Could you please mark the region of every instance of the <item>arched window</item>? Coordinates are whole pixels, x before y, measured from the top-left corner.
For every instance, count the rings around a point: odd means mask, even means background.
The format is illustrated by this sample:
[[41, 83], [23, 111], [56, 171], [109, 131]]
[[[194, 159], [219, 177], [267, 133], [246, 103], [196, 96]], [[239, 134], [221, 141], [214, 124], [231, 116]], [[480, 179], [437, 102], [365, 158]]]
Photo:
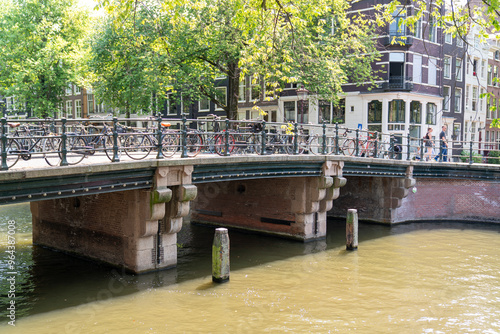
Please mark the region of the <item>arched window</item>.
[[426, 120], [426, 124], [431, 125], [435, 125], [436, 123], [436, 110], [437, 112], [436, 104], [432, 103], [428, 103], [427, 106]]
[[410, 105], [410, 123], [416, 124], [420, 124], [421, 120], [421, 114], [422, 104], [418, 101], [412, 101]]
[[389, 102], [389, 107], [388, 122], [391, 123], [404, 123], [405, 121], [405, 102], [406, 101], [397, 99]]

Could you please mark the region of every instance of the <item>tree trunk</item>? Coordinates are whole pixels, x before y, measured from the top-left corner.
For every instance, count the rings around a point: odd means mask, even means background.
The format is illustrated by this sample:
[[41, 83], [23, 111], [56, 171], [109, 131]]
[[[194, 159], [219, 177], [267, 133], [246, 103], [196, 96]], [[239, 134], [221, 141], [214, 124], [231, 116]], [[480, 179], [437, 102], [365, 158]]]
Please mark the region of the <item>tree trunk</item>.
[[238, 109], [239, 89], [239, 85], [240, 69], [237, 61], [232, 63], [228, 64], [228, 95], [227, 93], [228, 100], [227, 117], [232, 120], [237, 119]]

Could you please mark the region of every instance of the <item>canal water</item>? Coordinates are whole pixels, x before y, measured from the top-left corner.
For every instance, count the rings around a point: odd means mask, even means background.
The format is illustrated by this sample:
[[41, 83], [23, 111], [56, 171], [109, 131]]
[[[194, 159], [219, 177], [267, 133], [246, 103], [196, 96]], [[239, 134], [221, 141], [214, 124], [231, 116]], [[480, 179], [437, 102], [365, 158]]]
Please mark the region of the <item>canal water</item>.
[[[186, 223], [178, 238], [178, 266], [174, 269], [143, 275], [129, 275], [119, 270], [32, 245], [29, 205], [0, 206], [0, 243], [1, 333], [254, 333], [258, 332], [375, 333], [500, 333], [500, 226], [485, 225], [432, 223], [408, 224], [392, 227], [360, 224], [359, 250], [352, 252], [345, 251], [345, 222], [329, 222], [327, 240], [307, 244], [231, 231], [231, 277], [228, 283], [218, 285], [211, 283], [211, 245], [215, 228]], [[15, 221], [15, 268], [9, 268], [8, 237]], [[11, 300], [15, 300], [15, 327], [8, 324], [8, 309]], [[15, 298], [10, 298], [8, 293], [12, 288], [8, 279], [12, 270], [16, 271], [14, 288]]]

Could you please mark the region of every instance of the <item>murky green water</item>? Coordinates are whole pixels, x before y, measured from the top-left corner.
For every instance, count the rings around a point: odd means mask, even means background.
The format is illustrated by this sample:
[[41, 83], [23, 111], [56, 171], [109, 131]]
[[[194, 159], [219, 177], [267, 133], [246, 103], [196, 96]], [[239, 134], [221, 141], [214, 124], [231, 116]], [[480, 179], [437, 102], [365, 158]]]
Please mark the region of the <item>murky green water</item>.
[[[0, 243], [1, 333], [254, 333], [258, 332], [379, 333], [500, 333], [500, 258], [497, 253], [500, 242], [500, 226], [456, 224], [410, 224], [391, 228], [375, 225], [360, 225], [359, 251], [347, 252], [344, 245], [345, 226], [341, 223], [329, 223], [327, 240], [305, 244], [231, 231], [231, 281], [221, 285], [211, 284], [211, 246], [214, 228], [186, 224], [179, 236], [179, 263], [176, 269], [138, 276], [128, 275], [118, 270], [31, 245], [31, 223], [28, 205], [0, 206]], [[16, 222], [16, 327], [7, 325], [8, 292], [10, 288], [7, 257], [8, 223], [11, 219]]]

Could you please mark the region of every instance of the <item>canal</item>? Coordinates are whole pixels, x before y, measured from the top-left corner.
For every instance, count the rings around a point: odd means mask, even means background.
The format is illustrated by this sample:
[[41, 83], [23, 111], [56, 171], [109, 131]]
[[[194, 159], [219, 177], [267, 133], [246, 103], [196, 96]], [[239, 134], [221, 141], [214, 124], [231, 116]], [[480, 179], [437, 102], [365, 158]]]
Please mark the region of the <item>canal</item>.
[[[119, 270], [32, 245], [29, 204], [0, 206], [0, 243], [1, 333], [238, 333], [272, 332], [367, 333], [500, 333], [500, 226], [481, 224], [445, 223], [424, 223], [399, 225], [391, 228], [380, 225], [360, 224], [359, 250], [352, 252], [345, 251], [345, 222], [329, 221], [327, 239], [306, 244], [251, 234], [230, 231], [231, 249], [231, 277], [228, 283], [217, 285], [211, 283], [211, 250], [214, 228], [186, 223], [178, 237], [178, 267], [173, 269], [142, 275], [129, 275]], [[15, 235], [15, 261], [9, 264], [9, 235]], [[15, 323], [8, 317], [12, 299], [15, 303]], [[8, 296], [13, 286], [15, 297]], [[15, 275], [15, 285], [10, 279]]]

